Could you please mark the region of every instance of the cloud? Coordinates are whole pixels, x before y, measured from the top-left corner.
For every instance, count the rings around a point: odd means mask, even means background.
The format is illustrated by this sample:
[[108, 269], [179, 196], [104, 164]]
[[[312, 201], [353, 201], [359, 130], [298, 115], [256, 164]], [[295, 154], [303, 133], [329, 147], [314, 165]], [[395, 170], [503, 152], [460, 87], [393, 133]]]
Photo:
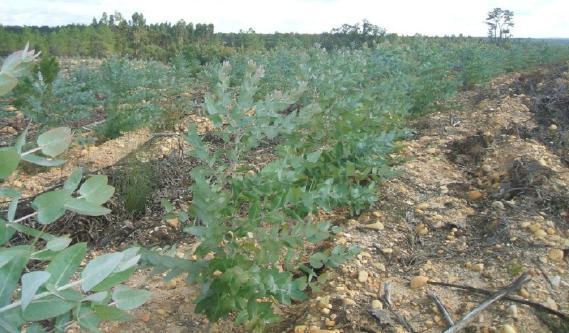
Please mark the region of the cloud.
[[229, 32], [252, 27], [256, 32], [270, 33], [275, 31], [317, 33], [329, 30], [344, 23], [354, 23], [366, 18], [373, 23], [386, 28], [390, 32], [411, 35], [417, 33], [428, 35], [446, 35], [462, 33], [466, 35], [481, 36], [486, 34], [486, 27], [484, 21], [487, 12], [494, 7], [508, 8], [514, 11], [516, 25], [513, 31], [514, 35], [520, 37], [569, 37], [569, 26], [565, 23], [569, 13], [569, 7], [564, 0], [490, 0], [470, 1], [448, 0], [415, 1], [407, 0], [388, 1], [378, 0], [290, 0], [286, 1], [264, 0], [188, 0], [184, 1], [172, 0], [127, 0], [118, 2], [113, 0], [21, 0], [11, 1], [4, 5], [0, 15], [0, 23], [6, 25], [14, 24], [23, 25], [58, 25], [70, 23], [90, 23], [94, 16], [99, 17], [104, 10], [109, 14], [119, 10], [126, 17], [130, 17], [134, 11], [142, 12], [150, 23], [169, 21], [174, 22], [183, 19], [188, 22], [201, 23], [213, 23], [218, 31]]

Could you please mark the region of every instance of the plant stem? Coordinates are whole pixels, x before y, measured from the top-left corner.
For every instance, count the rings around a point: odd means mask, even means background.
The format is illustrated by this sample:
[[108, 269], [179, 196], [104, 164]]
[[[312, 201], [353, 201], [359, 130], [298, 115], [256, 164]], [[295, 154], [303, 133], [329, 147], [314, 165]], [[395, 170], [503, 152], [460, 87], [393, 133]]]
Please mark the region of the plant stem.
[[21, 156], [25, 156], [33, 153], [42, 149], [41, 147], [38, 147], [34, 148], [21, 154]]
[[13, 223], [18, 223], [24, 221], [37, 215], [38, 213], [39, 212], [36, 212], [29, 214], [18, 219], [12, 222]]
[[[58, 292], [65, 290], [81, 284], [81, 283], [85, 280], [81, 279], [67, 284], [58, 288], [53, 291], [49, 291], [43, 292], [34, 296], [31, 301], [36, 300], [49, 296], [54, 295]], [[23, 301], [19, 300], [15, 302], [0, 308], [0, 313], [2, 313], [17, 307], [21, 305], [22, 302]]]

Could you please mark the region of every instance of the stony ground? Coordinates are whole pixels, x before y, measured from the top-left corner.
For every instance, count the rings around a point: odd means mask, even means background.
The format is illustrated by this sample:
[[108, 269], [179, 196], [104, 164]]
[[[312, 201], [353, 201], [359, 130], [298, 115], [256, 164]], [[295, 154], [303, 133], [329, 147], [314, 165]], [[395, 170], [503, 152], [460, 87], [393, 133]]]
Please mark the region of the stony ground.
[[[334, 271], [325, 272], [328, 278], [325, 288], [306, 302], [279, 310], [284, 320], [280, 325], [270, 328], [270, 332], [442, 332], [448, 326], [427, 293], [435, 293], [448, 309], [453, 320], [457, 321], [486, 298], [473, 292], [431, 284], [443, 282], [494, 290], [503, 288], [525, 271], [532, 279], [518, 292], [517, 296], [569, 314], [569, 274], [567, 264], [569, 251], [569, 73], [564, 66], [502, 77], [483, 87], [459, 95], [455, 108], [431, 114], [414, 122], [415, 135], [403, 143], [399, 155], [408, 161], [398, 167], [400, 175], [382, 184], [378, 205], [358, 217], [349, 217], [341, 210], [320, 215], [344, 227], [345, 232], [336, 239], [338, 243], [359, 245], [362, 251], [355, 260]], [[181, 280], [165, 282], [142, 271], [129, 283], [152, 291], [152, 300], [136, 311], [132, 322], [105, 325], [104, 332], [242, 332], [229, 321], [210, 325], [204, 317], [193, 314], [193, 301], [198, 292], [197, 287], [187, 285]], [[157, 138], [141, 130], [130, 139], [126, 137], [92, 148], [71, 150], [77, 165], [84, 163], [115, 163], [122, 158], [113, 155], [115, 150], [136, 154], [142, 160], [160, 159], [160, 167], [173, 169], [177, 166], [176, 149], [185, 148], [176, 137]], [[556, 318], [519, 303], [500, 301], [486, 310], [467, 328], [468, 332], [569, 332]], [[194, 246], [189, 237], [180, 238], [181, 231], [161, 220], [159, 212], [129, 222], [132, 229], [124, 230], [123, 216], [116, 216], [114, 222], [123, 229], [100, 229], [106, 232], [125, 234], [117, 241], [109, 240], [118, 247], [133, 242], [159, 246], [178, 241], [177, 255], [189, 257]], [[55, 182], [50, 173], [65, 175], [67, 169], [56, 169], [30, 177], [35, 185], [49, 178], [52, 180], [27, 189], [31, 194]], [[390, 288], [393, 307], [411, 326], [405, 329], [380, 298], [387, 284]], [[165, 189], [172, 182], [184, 184], [183, 174], [178, 172], [180, 178], [167, 181], [158, 190], [161, 195], [168, 194]], [[134, 147], [148, 142], [152, 136], [153, 142], [142, 153]], [[170, 193], [171, 197], [181, 198], [188, 193]], [[191, 120], [201, 123], [205, 132], [207, 125], [200, 119]]]

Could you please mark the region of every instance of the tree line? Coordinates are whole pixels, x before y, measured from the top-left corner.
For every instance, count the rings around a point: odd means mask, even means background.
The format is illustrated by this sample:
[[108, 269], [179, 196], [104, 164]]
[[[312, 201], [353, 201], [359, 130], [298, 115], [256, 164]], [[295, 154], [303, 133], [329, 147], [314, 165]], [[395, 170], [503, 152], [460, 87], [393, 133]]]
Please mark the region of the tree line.
[[93, 18], [92, 24], [72, 24], [54, 27], [42, 26], [0, 26], [0, 56], [4, 56], [30, 41], [30, 46], [52, 56], [70, 56], [103, 58], [114, 55], [126, 56], [141, 59], [167, 60], [175, 55], [184, 54], [201, 62], [226, 58], [233, 52], [239, 50], [248, 50], [271, 49], [283, 45], [295, 47], [309, 47], [317, 43], [327, 48], [351, 46], [357, 46], [375, 41], [385, 36], [385, 30], [366, 21], [352, 25], [346, 24], [327, 33], [319, 34], [280, 33], [268, 34], [258, 34], [252, 29], [242, 30], [237, 33], [215, 33], [213, 24], [185, 22], [181, 20], [174, 24], [168, 22], [164, 23], [149, 24], [141, 13], [135, 13], [129, 18], [124, 17], [120, 12], [109, 15], [104, 12], [99, 19]]

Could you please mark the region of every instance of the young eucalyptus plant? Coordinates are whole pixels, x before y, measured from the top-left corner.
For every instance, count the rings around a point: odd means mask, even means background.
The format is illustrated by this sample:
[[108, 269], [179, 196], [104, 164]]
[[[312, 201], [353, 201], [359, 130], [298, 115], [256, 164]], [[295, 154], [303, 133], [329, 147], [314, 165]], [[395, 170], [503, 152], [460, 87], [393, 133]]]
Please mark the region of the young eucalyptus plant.
[[[198, 259], [193, 261], [147, 253], [146, 259], [160, 272], [170, 271], [169, 277], [188, 272], [188, 282], [202, 284], [202, 293], [196, 301], [196, 312], [205, 314], [213, 322], [235, 312], [236, 322], [245, 326], [247, 330], [258, 332], [279, 319], [272, 311], [275, 304], [289, 305], [293, 302], [306, 299], [306, 289], [317, 290], [326, 277], [315, 272], [325, 267], [337, 267], [357, 253], [359, 249], [339, 246], [328, 249], [319, 249], [336, 231], [328, 221], [317, 221], [306, 213], [317, 210], [315, 202], [308, 203], [298, 199], [303, 193], [305, 180], [296, 182], [302, 174], [278, 170], [277, 164], [272, 163], [258, 172], [253, 171], [249, 162], [252, 151], [269, 140], [278, 140], [285, 134], [291, 135], [312, 117], [320, 112], [316, 105], [308, 105], [300, 112], [287, 112], [289, 106], [296, 104], [306, 89], [306, 85], [301, 82], [293, 91], [286, 93], [276, 91], [261, 98], [255, 97], [263, 74], [263, 68], [249, 61], [240, 86], [236, 87], [230, 85], [231, 66], [227, 63], [219, 68], [217, 85], [205, 99], [204, 107], [215, 128], [207, 135], [215, 142], [222, 142], [213, 149], [208, 142], [193, 129], [189, 131], [187, 138], [192, 147], [190, 154], [202, 163], [192, 171], [194, 183], [191, 189], [193, 198], [189, 211], [177, 213], [171, 204], [163, 202], [168, 218], [177, 218], [186, 223], [190, 217], [195, 224], [187, 224], [184, 230], [197, 238], [201, 242], [194, 254]], [[310, 205], [308, 209], [298, 207], [305, 204]], [[299, 163], [311, 163], [302, 159]]]
[[[0, 332], [20, 332], [24, 329], [28, 332], [65, 332], [68, 327], [76, 323], [83, 329], [90, 332], [98, 332], [99, 323], [103, 320], [125, 320], [129, 318], [126, 312], [143, 304], [149, 298], [148, 291], [134, 290], [122, 284], [134, 271], [140, 258], [139, 247], [96, 257], [84, 265], [87, 249], [87, 243], [78, 243], [71, 245], [72, 239], [67, 236], [55, 236], [43, 231], [46, 226], [55, 222], [68, 211], [90, 216], [109, 214], [110, 210], [102, 206], [113, 196], [114, 188], [107, 184], [107, 177], [100, 175], [91, 176], [84, 181], [82, 169], [78, 168], [68, 177], [62, 188], [40, 194], [31, 203], [34, 212], [18, 217], [18, 206], [21, 193], [13, 188], [0, 186], [0, 197], [10, 198], [5, 218], [0, 218]], [[0, 148], [0, 184], [16, 171], [21, 161], [43, 166], [55, 166], [63, 164], [63, 160], [55, 159], [66, 150], [72, 141], [72, 134], [70, 128], [60, 127], [45, 132], [37, 138], [35, 147], [27, 148], [26, 139], [28, 128], [21, 133], [13, 146]], [[24, 75], [38, 55], [27, 47], [23, 50], [12, 54], [4, 62], [0, 72], [0, 96], [7, 94], [16, 86], [19, 77]], [[23, 236], [15, 239], [17, 233]]]

